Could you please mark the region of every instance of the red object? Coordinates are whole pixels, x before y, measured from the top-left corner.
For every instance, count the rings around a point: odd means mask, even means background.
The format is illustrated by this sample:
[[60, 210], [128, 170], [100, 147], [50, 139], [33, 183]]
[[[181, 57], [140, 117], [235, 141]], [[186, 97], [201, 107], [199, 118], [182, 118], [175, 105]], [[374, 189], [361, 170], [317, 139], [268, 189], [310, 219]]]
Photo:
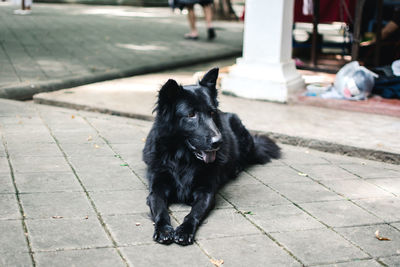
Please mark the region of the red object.
[[[329, 23], [341, 21], [349, 24], [354, 17], [355, 6], [356, 4], [356, 0], [320, 0], [320, 23]], [[312, 22], [312, 15], [304, 16], [302, 10], [303, 4], [303, 0], [295, 0], [294, 18], [294, 22]], [[343, 1], [348, 8], [348, 13], [340, 4]], [[349, 18], [349, 13], [352, 18]], [[341, 19], [341, 12], [343, 16]]]

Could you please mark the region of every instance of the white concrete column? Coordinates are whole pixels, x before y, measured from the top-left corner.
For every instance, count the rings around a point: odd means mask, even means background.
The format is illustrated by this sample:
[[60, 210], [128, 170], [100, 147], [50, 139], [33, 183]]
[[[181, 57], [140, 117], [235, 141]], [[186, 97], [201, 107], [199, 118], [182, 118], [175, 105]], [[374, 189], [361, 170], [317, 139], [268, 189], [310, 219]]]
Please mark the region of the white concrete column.
[[244, 32], [243, 57], [237, 59], [237, 63], [231, 70], [227, 77], [222, 80], [222, 91], [242, 97], [281, 102], [287, 102], [288, 98], [288, 93], [300, 89], [304, 87], [304, 82], [301, 76], [296, 70], [294, 60], [291, 59], [292, 47], [292, 32], [294, 0], [246, 0], [246, 8]]

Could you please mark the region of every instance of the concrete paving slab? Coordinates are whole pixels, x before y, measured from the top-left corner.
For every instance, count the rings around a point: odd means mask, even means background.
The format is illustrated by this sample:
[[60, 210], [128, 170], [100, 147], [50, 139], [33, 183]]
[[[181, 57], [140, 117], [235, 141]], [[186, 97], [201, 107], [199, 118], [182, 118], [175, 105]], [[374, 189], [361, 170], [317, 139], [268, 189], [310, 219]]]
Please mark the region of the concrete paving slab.
[[265, 207], [256, 207], [251, 209], [251, 213], [246, 215], [247, 218], [263, 229], [266, 233], [277, 232], [296, 231], [303, 230], [325, 228], [325, 226], [303, 211], [294, 205], [290, 204], [291, 205], [284, 205]]
[[32, 261], [30, 255], [27, 253], [0, 253], [0, 265], [5, 266], [30, 266], [32, 265]]
[[0, 194], [0, 207], [1, 205], [0, 214], [0, 220], [21, 219], [21, 215], [19, 211], [19, 205], [18, 207], [16, 196], [13, 194]]
[[396, 196], [400, 196], [400, 181], [399, 177], [395, 178], [377, 179], [371, 179], [370, 181], [381, 188], [389, 192], [390, 192]]
[[381, 258], [379, 260], [388, 265], [389, 266], [396, 266], [400, 265], [400, 256], [393, 256], [389, 257]]
[[[5, 150], [2, 144], [0, 146], [0, 157], [5, 157], [6, 155]], [[1, 129], [0, 131], [1, 133]]]
[[300, 204], [300, 206], [310, 214], [319, 220], [332, 227], [339, 227], [359, 225], [370, 224], [382, 223], [383, 220], [371, 214], [357, 206], [349, 201], [342, 201], [318, 202]]
[[322, 183], [333, 191], [349, 199], [360, 199], [364, 198], [385, 197], [389, 197], [393, 195], [391, 193], [383, 190], [377, 186], [369, 182], [359, 179], [352, 179], [354, 180], [332, 181], [323, 181]]
[[144, 190], [146, 186], [136, 176], [130, 169], [124, 168], [126, 169], [121, 169], [104, 173], [96, 171], [97, 172], [78, 172], [79, 179], [81, 180], [85, 187], [89, 191], [110, 191], [133, 190], [139, 189]]
[[91, 145], [95, 148], [99, 147], [104, 146], [105, 143], [103, 139], [97, 135], [97, 133], [91, 129], [82, 129], [84, 130], [74, 131], [76, 130], [70, 131], [61, 131], [63, 130], [53, 132], [54, 136], [59, 144], [63, 145], [68, 144], [87, 145], [87, 144]]
[[50, 252], [41, 252], [35, 253], [36, 262], [38, 266], [52, 266], [56, 267], [69, 266], [94, 266], [105, 267], [112, 266], [121, 267], [126, 265], [118, 254], [114, 248], [101, 248], [97, 249], [87, 249], [69, 250]]
[[267, 206], [276, 205], [289, 204], [289, 201], [271, 189], [260, 183], [258, 184], [248, 184], [237, 186], [228, 185], [221, 190], [221, 194], [224, 198], [228, 199], [233, 205], [243, 211], [249, 211], [246, 209], [253, 207], [263, 207]]
[[[8, 143], [8, 152], [11, 158], [24, 157], [62, 157], [63, 155], [62, 153], [56, 145], [55, 143], [43, 143], [39, 145], [32, 140], [28, 143], [24, 143], [23, 145], [17, 141], [16, 143]], [[21, 145], [24, 148], [22, 149], [21, 150]]]
[[[95, 143], [73, 144], [63, 144], [62, 147], [63, 151], [71, 158], [78, 157], [86, 157], [91, 158], [95, 160], [94, 158], [98, 157], [102, 157], [105, 155], [113, 155], [115, 154], [111, 149], [110, 147], [103, 145], [105, 144], [101, 145], [101, 146], [94, 142]], [[88, 136], [88, 140], [89, 139], [93, 138], [90, 136]]]
[[255, 177], [251, 175], [246, 171], [241, 173], [240, 173], [237, 178], [234, 179], [229, 182], [228, 183], [229, 186], [238, 186], [250, 184], [255, 185], [259, 184], [259, 182]]
[[7, 159], [4, 155], [4, 157], [0, 157], [0, 173], [3, 173], [8, 174], [9, 172], [9, 164]]
[[[107, 226], [117, 242], [118, 246], [129, 246], [143, 244], [153, 244], [152, 237], [154, 230], [153, 223], [148, 212], [143, 213], [131, 214], [122, 214], [110, 216], [104, 216], [104, 220]], [[171, 222], [176, 228], [177, 223], [173, 220]]]
[[[303, 264], [308, 265], [326, 264], [333, 263], [337, 261], [351, 261], [370, 258], [368, 255], [337, 234], [329, 229], [318, 229], [316, 230], [312, 230], [278, 233], [273, 233], [272, 236], [285, 247], [299, 258]], [[329, 253], [325, 252], [329, 251]]]
[[197, 245], [182, 247], [173, 245], [169, 246], [161, 246], [158, 244], [151, 244], [149, 245], [144, 245], [121, 248], [122, 253], [126, 256], [128, 263], [132, 266], [144, 267], [151, 266], [157, 267], [170, 266], [185, 266], [204, 267], [208, 266], [210, 267], [215, 266], [210, 261], [210, 260]]
[[291, 183], [286, 183], [274, 184], [270, 186], [282, 195], [283, 195], [291, 201], [297, 203], [301, 203], [316, 202], [325, 201], [342, 200], [343, 198], [337, 194], [329, 190], [325, 187], [312, 181], [303, 181], [305, 182]]
[[50, 193], [40, 193], [20, 194], [21, 202], [27, 219], [50, 219], [54, 217], [71, 218], [78, 218], [83, 219], [87, 216], [93, 217], [95, 214], [84, 192], [54, 192]]
[[343, 267], [347, 266], [362, 267], [372, 267], [383, 266], [375, 260], [353, 260], [355, 261], [348, 262], [338, 263], [323, 265], [315, 265], [319, 267], [325, 266], [323, 267]]
[[29, 193], [52, 192], [80, 191], [83, 191], [72, 172], [39, 172], [35, 173], [15, 173], [15, 180], [18, 189], [20, 193]]
[[0, 254], [13, 254], [26, 252], [27, 254], [28, 250], [27, 244], [26, 242], [21, 220], [0, 220], [0, 226], [2, 237], [0, 240]]
[[14, 193], [15, 191], [13, 184], [12, 179], [10, 175], [6, 173], [2, 174], [0, 174], [0, 193]]
[[312, 164], [303, 165], [291, 164], [291, 167], [293, 167], [300, 172], [306, 174], [310, 177], [315, 180], [322, 181], [320, 182], [325, 181], [338, 180], [340, 184], [341, 180], [349, 179], [354, 179], [358, 177], [355, 175], [343, 169], [339, 166], [333, 165], [325, 165], [327, 164], [321, 165], [316, 164], [310, 165]]
[[[30, 132], [30, 128], [31, 127], [23, 129], [27, 132], [12, 133], [5, 133], [5, 135], [11, 147], [20, 146], [27, 144], [37, 143], [38, 144], [52, 144], [54, 145], [55, 143], [51, 136], [47, 134], [47, 133], [46, 129], [44, 129], [34, 133], [31, 132], [30, 137], [28, 138], [26, 137], [28, 132]], [[32, 127], [36, 128], [36, 125]]]
[[43, 172], [63, 172], [70, 171], [70, 167], [66, 161], [64, 157], [16, 157], [11, 159], [11, 163], [16, 173], [22, 173]]
[[[375, 257], [382, 257], [387, 256], [400, 255], [399, 249], [400, 231], [389, 226], [390, 225], [382, 224], [381, 225], [361, 226], [357, 227], [345, 228], [341, 228], [335, 229], [340, 233], [346, 238], [352, 242], [356, 244], [364, 251]], [[378, 229], [379, 231], [379, 236], [386, 237], [392, 239], [388, 241], [382, 241], [377, 239], [375, 234]]]
[[[291, 164], [296, 166], [299, 165], [307, 165], [324, 164], [328, 164], [329, 162], [319, 154], [318, 153], [310, 152], [310, 150], [304, 150], [300, 151], [296, 150], [289, 150], [282, 154], [281, 162], [282, 161], [287, 164]], [[307, 154], [307, 157], [304, 156]]]
[[284, 165], [285, 166], [268, 166], [270, 167], [262, 166], [254, 166], [245, 171], [249, 173], [249, 174], [253, 176], [265, 184], [272, 185], [270, 184], [282, 183], [303, 182], [309, 180], [305, 177], [300, 175], [299, 176], [297, 171]]
[[[100, 156], [92, 158], [83, 156], [79, 157], [70, 157], [69, 159], [76, 171], [81, 172], [102, 172], [106, 173], [110, 173], [110, 166], [115, 170], [113, 171], [118, 171], [128, 169], [127, 166], [124, 165], [122, 160], [114, 156], [115, 155], [111, 150], [107, 149], [108, 150], [104, 150], [107, 154]], [[100, 145], [107, 147], [105, 143]]]
[[396, 178], [400, 178], [400, 171], [398, 170], [388, 169], [382, 166], [371, 166], [366, 164], [356, 165], [351, 164], [347, 165], [342, 165], [343, 168], [354, 174], [364, 178], [366, 179], [371, 178], [389, 178], [391, 177]]
[[400, 207], [400, 198], [392, 196], [391, 197], [379, 198], [372, 198], [356, 200], [355, 201], [357, 204], [381, 218], [387, 222], [392, 222], [400, 220], [400, 214], [398, 211], [398, 207]]
[[399, 230], [400, 232], [400, 223], [392, 223], [391, 226]]
[[40, 251], [51, 251], [73, 249], [105, 247], [111, 247], [112, 243], [108, 238], [95, 216], [87, 218], [71, 219], [62, 218], [56, 219], [25, 220], [31, 240], [32, 248], [35, 252]]
[[93, 192], [90, 194], [96, 204], [98, 210], [100, 214], [107, 215], [123, 214], [142, 213], [148, 212], [150, 210], [146, 204], [146, 199], [148, 194], [148, 190], [132, 190], [130, 191], [117, 191], [97, 192]]
[[200, 244], [207, 253], [216, 259], [221, 259], [224, 261], [224, 265], [229, 266], [255, 266], [259, 267], [266, 266], [302, 266], [299, 262], [294, 259], [280, 247], [270, 239], [263, 235], [250, 235], [252, 236], [231, 237], [219, 239], [203, 240], [199, 241]]

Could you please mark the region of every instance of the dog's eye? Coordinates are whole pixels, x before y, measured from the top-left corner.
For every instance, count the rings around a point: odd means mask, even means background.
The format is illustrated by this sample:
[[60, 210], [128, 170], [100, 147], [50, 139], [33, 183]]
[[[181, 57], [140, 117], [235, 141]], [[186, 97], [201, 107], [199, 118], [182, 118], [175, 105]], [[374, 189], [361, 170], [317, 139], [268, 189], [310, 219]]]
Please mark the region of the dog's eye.
[[191, 118], [195, 117], [195, 115], [196, 115], [194, 111], [190, 112], [188, 115], [188, 117]]
[[210, 111], [210, 115], [213, 116], [215, 115], [215, 112], [214, 111]]

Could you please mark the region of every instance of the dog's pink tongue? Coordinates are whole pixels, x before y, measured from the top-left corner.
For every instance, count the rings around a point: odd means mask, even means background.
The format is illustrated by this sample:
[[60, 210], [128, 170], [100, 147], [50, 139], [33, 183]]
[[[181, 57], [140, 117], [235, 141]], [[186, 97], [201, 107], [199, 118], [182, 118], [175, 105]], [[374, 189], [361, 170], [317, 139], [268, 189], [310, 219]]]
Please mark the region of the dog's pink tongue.
[[208, 152], [202, 151], [202, 157], [204, 162], [206, 163], [210, 163], [215, 161], [216, 157], [216, 151]]

